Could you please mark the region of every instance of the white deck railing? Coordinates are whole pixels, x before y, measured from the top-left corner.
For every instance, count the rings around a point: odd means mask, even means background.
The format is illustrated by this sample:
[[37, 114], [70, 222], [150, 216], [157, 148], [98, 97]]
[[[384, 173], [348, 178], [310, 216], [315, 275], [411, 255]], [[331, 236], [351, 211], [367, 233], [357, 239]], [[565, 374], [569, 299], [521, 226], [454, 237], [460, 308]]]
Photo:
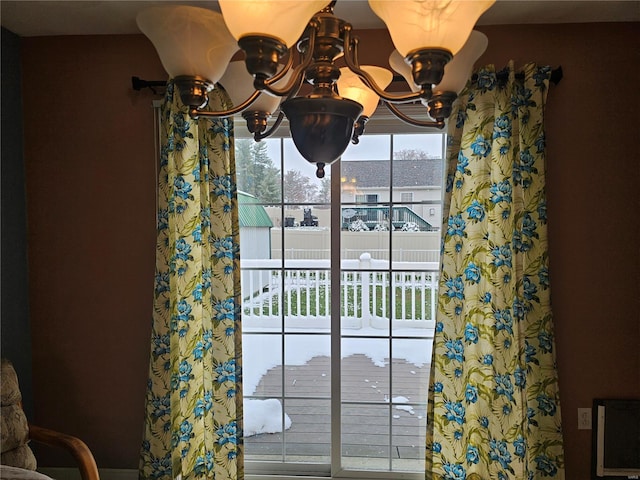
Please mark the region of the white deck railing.
[[[424, 250], [395, 248], [392, 253], [392, 261], [398, 261], [427, 263], [432, 262], [439, 263], [439, 250]], [[330, 259], [330, 249], [312, 249], [288, 248], [284, 250], [284, 258], [289, 259]], [[346, 259], [358, 259], [362, 253], [362, 249], [355, 249], [343, 248], [341, 251], [341, 258]], [[379, 259], [388, 260], [389, 253], [389, 249], [368, 249], [367, 252]], [[272, 258], [277, 259], [281, 257], [281, 249], [272, 249]]]
[[[357, 259], [345, 259], [341, 261], [341, 323], [343, 328], [359, 328], [368, 327], [388, 329], [391, 318], [393, 328], [434, 328], [437, 300], [438, 262], [392, 262], [391, 269], [387, 260], [372, 259], [370, 253], [364, 253]], [[284, 317], [285, 326], [292, 328], [330, 328], [330, 261], [325, 259], [285, 259], [284, 263], [279, 259], [242, 259], [243, 327], [248, 328], [279, 327]]]

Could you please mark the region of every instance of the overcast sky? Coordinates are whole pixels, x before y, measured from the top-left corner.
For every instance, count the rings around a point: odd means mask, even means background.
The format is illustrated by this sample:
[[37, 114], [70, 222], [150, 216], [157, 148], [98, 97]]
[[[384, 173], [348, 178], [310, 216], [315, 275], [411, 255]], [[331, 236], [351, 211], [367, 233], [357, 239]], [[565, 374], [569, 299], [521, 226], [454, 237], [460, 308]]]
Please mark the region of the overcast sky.
[[[360, 138], [360, 142], [356, 145], [350, 144], [342, 157], [343, 160], [389, 160], [390, 144], [390, 135], [369, 135], [365, 134]], [[404, 134], [402, 135], [394, 135], [394, 151], [409, 149], [423, 150], [430, 156], [439, 157], [442, 151], [442, 134]], [[316, 167], [308, 162], [298, 153], [292, 140], [287, 138], [284, 143], [285, 170], [297, 170], [315, 180]], [[270, 138], [262, 141], [267, 143], [268, 154], [277, 166], [280, 158], [280, 138]], [[326, 175], [330, 176], [330, 167], [325, 167]]]

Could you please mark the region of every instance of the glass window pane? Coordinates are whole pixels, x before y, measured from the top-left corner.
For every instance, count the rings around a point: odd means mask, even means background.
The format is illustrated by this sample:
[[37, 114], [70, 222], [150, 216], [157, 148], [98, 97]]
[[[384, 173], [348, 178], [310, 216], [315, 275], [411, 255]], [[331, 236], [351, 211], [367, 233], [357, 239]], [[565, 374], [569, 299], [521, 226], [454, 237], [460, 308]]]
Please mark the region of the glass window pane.
[[[330, 365], [331, 351], [331, 342], [329, 334], [308, 335], [296, 335], [288, 334], [285, 339], [285, 355], [284, 387], [286, 397], [303, 397], [330, 398], [331, 389], [331, 369]], [[310, 328], [303, 331], [314, 331]]]
[[401, 202], [404, 203], [409, 203], [413, 202], [413, 192], [401, 192]]
[[347, 259], [342, 261], [343, 267], [350, 268], [360, 268], [360, 270], [343, 270], [341, 276], [341, 326], [343, 335], [385, 337], [389, 335], [389, 324], [392, 309], [391, 304], [390, 276], [388, 272], [381, 270], [367, 270], [371, 268], [388, 268], [388, 262], [384, 260], [368, 260], [365, 253], [359, 260]]
[[443, 154], [444, 145], [443, 143], [444, 135], [439, 133], [434, 134], [397, 134], [393, 135], [393, 159], [402, 159], [419, 157], [432, 158], [443, 158]]
[[[391, 392], [391, 396], [394, 402], [400, 403], [425, 404], [428, 396], [428, 384], [433, 336], [433, 329], [424, 329], [425, 338], [417, 339], [394, 339], [392, 344], [393, 358], [393, 382]], [[400, 335], [406, 332], [402, 329], [395, 330], [393, 335]]]
[[[440, 234], [439, 230], [425, 231], [410, 229], [393, 230], [392, 235], [392, 242], [394, 247], [392, 252], [393, 268], [397, 269], [404, 268], [408, 268], [416, 270], [439, 270]], [[401, 263], [398, 262], [418, 262], [414, 265]]]
[[345, 207], [351, 204], [366, 204], [361, 207], [376, 207], [376, 202], [388, 202], [389, 198], [390, 175], [391, 163], [389, 159], [389, 150], [385, 150], [385, 159], [378, 159], [368, 158], [367, 161], [342, 159], [340, 164], [341, 174], [341, 201]]
[[258, 202], [266, 205], [277, 204], [281, 201], [281, 165], [278, 139], [270, 139], [255, 143], [251, 138], [236, 138], [235, 145], [236, 179], [238, 191], [248, 194]]
[[359, 144], [349, 144], [346, 150], [343, 154], [341, 158], [343, 161], [360, 160], [389, 160], [390, 144], [390, 135], [366, 135], [359, 137]]
[[280, 331], [281, 327], [281, 312], [283, 297], [281, 271], [270, 267], [263, 269], [261, 265], [273, 263], [275, 261], [259, 259], [244, 259], [243, 263], [241, 280], [242, 296], [242, 310], [243, 332]]
[[283, 169], [284, 203], [307, 203], [316, 202], [320, 203], [330, 201], [330, 189], [331, 165], [324, 166], [325, 176], [322, 178], [318, 178], [316, 173], [317, 165], [309, 162], [300, 155], [291, 139], [285, 138], [283, 141]]
[[394, 213], [394, 223], [398, 229], [412, 231], [428, 231], [440, 228], [441, 219], [441, 207], [444, 155], [443, 135], [437, 134], [424, 134], [420, 135], [394, 135], [393, 170], [393, 201], [397, 204]]
[[392, 424], [392, 452], [396, 454], [392, 456], [392, 471], [403, 471], [424, 472], [425, 464], [425, 457], [424, 453], [426, 438], [425, 439], [426, 427], [426, 405], [422, 404], [418, 405], [409, 403], [400, 398], [401, 402], [393, 403]]
[[351, 402], [364, 401], [378, 403], [385, 403], [389, 397], [390, 389], [389, 364], [389, 341], [384, 338], [342, 338], [341, 380], [342, 388], [342, 401]]
[[285, 400], [285, 408], [291, 421], [291, 427], [285, 433], [285, 447], [286, 461], [308, 463], [330, 463], [331, 445], [331, 407], [330, 400], [320, 400], [292, 398]]
[[[283, 234], [285, 243], [284, 248], [285, 258], [289, 260], [297, 260], [306, 259], [313, 260], [322, 259], [329, 260], [330, 256], [331, 237], [330, 232], [331, 210], [320, 205], [288, 205], [284, 212], [285, 216], [285, 227], [283, 233], [278, 229], [272, 232], [279, 234]], [[281, 238], [273, 238], [272, 250], [278, 250], [281, 244]]]
[[[380, 226], [373, 230], [368, 230], [355, 228], [351, 228], [350, 223], [343, 220], [343, 228], [341, 232], [341, 258], [344, 260], [357, 260], [361, 258], [363, 254], [369, 254], [372, 260], [389, 260], [389, 255], [390, 241], [391, 235], [385, 223], [377, 224]], [[360, 268], [358, 267], [350, 266], [345, 268]], [[362, 219], [367, 217], [358, 217]]]
[[390, 404], [342, 403], [342, 466], [347, 469], [356, 470], [376, 470], [389, 471], [391, 463], [392, 448], [390, 440]]
[[[436, 272], [412, 271], [395, 271], [391, 276], [391, 289], [392, 317], [394, 321], [394, 328], [400, 328], [411, 329], [417, 335], [422, 335], [421, 330], [426, 326], [432, 328], [435, 319], [437, 280]], [[421, 262], [411, 262], [417, 267]], [[406, 264], [410, 262], [397, 262]]]
[[282, 361], [282, 339], [280, 335], [274, 334], [252, 334], [244, 332], [243, 337], [243, 394], [245, 398], [254, 396], [264, 398], [273, 396], [278, 397], [282, 396], [282, 375], [271, 375], [267, 378], [267, 374], [273, 373], [274, 369], [281, 369]]
[[301, 267], [290, 266], [283, 272], [285, 283], [285, 291], [283, 297], [283, 311], [286, 330], [304, 329], [308, 332], [330, 332], [330, 303], [331, 299], [330, 284], [330, 272], [326, 260], [290, 260], [288, 264], [304, 262], [315, 264], [308, 267]]
[[407, 221], [412, 221], [424, 228], [419, 219], [427, 220], [428, 208], [434, 208], [440, 205], [442, 192], [441, 188], [443, 171], [443, 160], [439, 159], [421, 159], [393, 160], [393, 181], [394, 189], [393, 200], [397, 205], [412, 210], [420, 219], [407, 218]]
[[[245, 436], [244, 442], [245, 446], [245, 455], [253, 461], [282, 461], [284, 449], [283, 448], [282, 433], [275, 433], [273, 434], [263, 435]], [[247, 421], [245, 418], [245, 425]]]

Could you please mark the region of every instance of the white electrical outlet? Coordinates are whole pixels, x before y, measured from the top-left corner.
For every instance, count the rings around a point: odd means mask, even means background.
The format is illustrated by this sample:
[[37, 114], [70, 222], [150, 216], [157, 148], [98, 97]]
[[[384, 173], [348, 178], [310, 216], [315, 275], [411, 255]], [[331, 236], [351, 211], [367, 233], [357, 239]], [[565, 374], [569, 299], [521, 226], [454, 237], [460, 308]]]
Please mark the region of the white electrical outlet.
[[583, 430], [592, 430], [592, 408], [578, 408], [578, 429]]

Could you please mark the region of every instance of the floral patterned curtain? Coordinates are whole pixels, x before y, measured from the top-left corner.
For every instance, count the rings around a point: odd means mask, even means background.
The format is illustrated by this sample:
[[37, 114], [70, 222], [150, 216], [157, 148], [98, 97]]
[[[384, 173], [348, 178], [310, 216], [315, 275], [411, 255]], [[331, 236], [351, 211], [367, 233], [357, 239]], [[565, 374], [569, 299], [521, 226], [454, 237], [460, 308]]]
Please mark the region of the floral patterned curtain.
[[544, 478], [564, 479], [563, 445], [549, 285], [545, 188], [545, 137], [543, 115], [551, 68], [529, 64], [524, 69], [524, 80], [516, 79], [512, 61], [506, 70], [499, 75], [492, 66], [482, 69], [459, 98], [449, 124], [448, 169], [444, 216], [440, 288], [429, 395], [426, 460], [426, 479], [506, 479], [529, 480]]
[[[142, 479], [211, 478], [218, 480], [241, 480], [243, 476], [241, 357], [239, 246], [238, 216], [232, 141], [232, 124], [229, 119], [192, 121], [170, 81], [161, 113], [161, 137], [155, 288], [149, 376], [146, 398], [145, 424], [139, 472]], [[210, 96], [210, 105], [215, 109], [229, 108], [230, 103], [224, 91], [215, 89]]]

